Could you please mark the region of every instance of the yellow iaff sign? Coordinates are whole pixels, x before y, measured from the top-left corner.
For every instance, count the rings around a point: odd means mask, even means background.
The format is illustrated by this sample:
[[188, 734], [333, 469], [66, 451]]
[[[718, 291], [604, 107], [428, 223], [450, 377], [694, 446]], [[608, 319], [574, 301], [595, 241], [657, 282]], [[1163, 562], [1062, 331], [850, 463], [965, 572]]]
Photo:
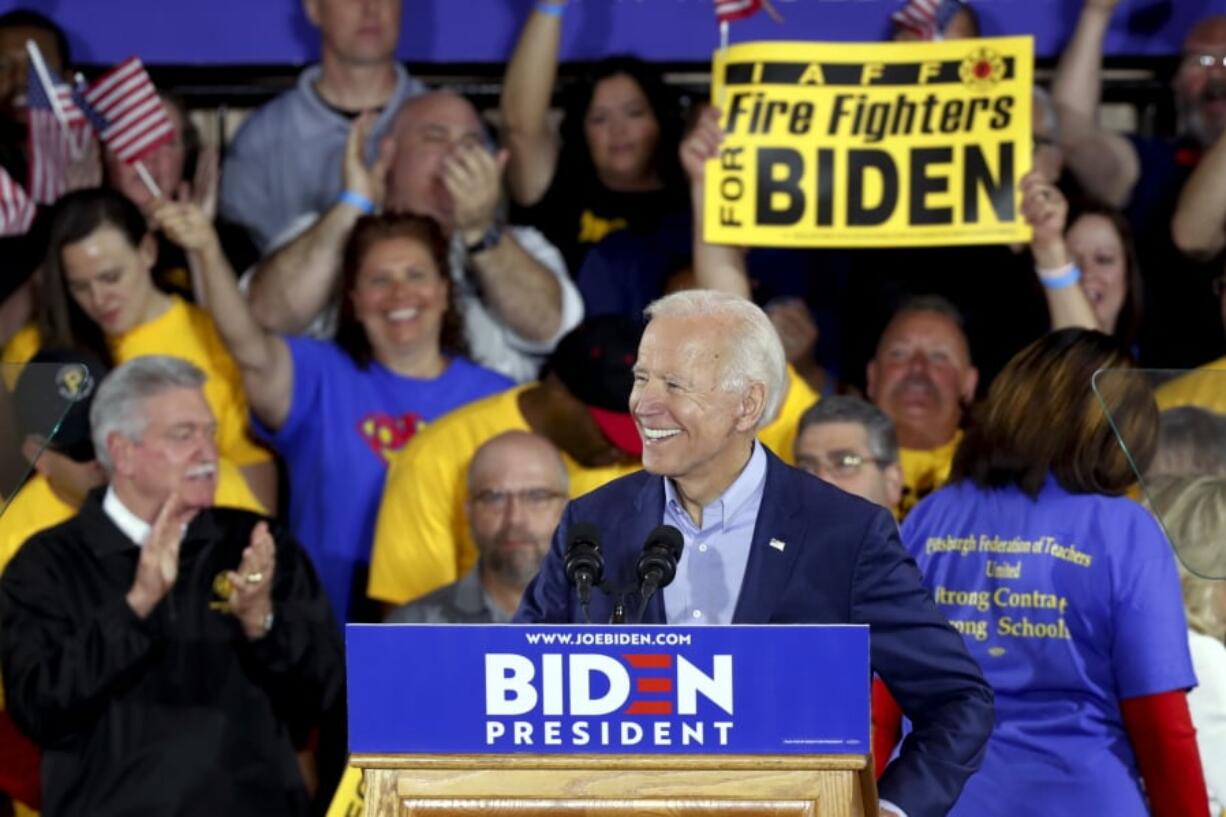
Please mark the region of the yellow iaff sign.
[[718, 158], [708, 162], [704, 222], [705, 238], [715, 243], [764, 246], [883, 247], [1025, 242], [1031, 234], [1020, 213], [1019, 181], [1031, 166], [1032, 132], [1033, 40], [1027, 36], [926, 43], [833, 44], [784, 42], [740, 44], [716, 54], [713, 64], [713, 103], [720, 108], [726, 137]]

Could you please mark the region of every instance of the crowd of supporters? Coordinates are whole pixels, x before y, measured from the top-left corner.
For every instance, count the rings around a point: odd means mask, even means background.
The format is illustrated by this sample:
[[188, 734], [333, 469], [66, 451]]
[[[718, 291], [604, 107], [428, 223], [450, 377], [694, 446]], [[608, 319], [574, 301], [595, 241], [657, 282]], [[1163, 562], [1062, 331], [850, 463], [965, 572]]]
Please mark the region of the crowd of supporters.
[[[301, 545], [336, 621], [506, 622], [545, 551], [564, 501], [638, 469], [643, 447], [628, 405], [645, 306], [677, 289], [710, 288], [753, 300], [769, 314], [789, 359], [786, 395], [758, 439], [787, 462], [891, 510], [935, 600], [963, 635], [997, 694], [997, 727], [983, 768], [959, 803], [957, 814], [1186, 814], [1226, 808], [1226, 590], [1226, 461], [1226, 376], [1213, 376], [1226, 353], [1226, 16], [1207, 16], [1190, 27], [1172, 84], [1178, 117], [1171, 134], [1121, 135], [1099, 125], [1104, 38], [1118, 0], [1085, 0], [1049, 87], [1036, 89], [1034, 170], [1021, 182], [1020, 211], [1034, 230], [1031, 244], [875, 250], [785, 250], [708, 244], [701, 229], [705, 168], [723, 140], [718, 111], [697, 101], [686, 108], [655, 65], [626, 55], [602, 59], [554, 105], [567, 0], [541, 0], [523, 21], [492, 117], [452, 90], [429, 88], [396, 62], [402, 0], [305, 0], [322, 55], [291, 88], [249, 115], [226, 145], [204, 146], [181, 99], [161, 94], [175, 136], [144, 157], [141, 173], [103, 147], [86, 151], [64, 170], [66, 193], [0, 240], [0, 342], [7, 386], [22, 400], [21, 365], [84, 361], [95, 379], [147, 354], [179, 357], [199, 368], [216, 428], [217, 503], [275, 517]], [[23, 446], [33, 472], [0, 501], [0, 571], [40, 532], [70, 519], [112, 472], [92, 443], [86, 412], [75, 408], [55, 436]], [[0, 16], [0, 167], [14, 180], [29, 176], [26, 40], [33, 40], [57, 76], [73, 73], [67, 38], [51, 18], [25, 10]], [[930, 545], [981, 536], [1059, 544], [1030, 591], [1065, 600], [1056, 623], [1038, 623], [985, 603], [1012, 560]], [[64, 799], [40, 793], [36, 716], [0, 710], [0, 786], [16, 813]], [[343, 702], [331, 701], [294, 738], [310, 794], [326, 805], [335, 786]], [[882, 765], [901, 736], [888, 689], [875, 689], [875, 751]], [[975, 3], [945, 2], [936, 37], [978, 37]], [[23, 655], [12, 630], [18, 598], [0, 591], [0, 659]], [[1025, 645], [1003, 656], [983, 646], [993, 632]], [[1159, 386], [1140, 369], [1192, 370]], [[1117, 385], [1092, 383], [1099, 368], [1121, 372]], [[916, 29], [896, 20], [896, 39], [916, 38]]]

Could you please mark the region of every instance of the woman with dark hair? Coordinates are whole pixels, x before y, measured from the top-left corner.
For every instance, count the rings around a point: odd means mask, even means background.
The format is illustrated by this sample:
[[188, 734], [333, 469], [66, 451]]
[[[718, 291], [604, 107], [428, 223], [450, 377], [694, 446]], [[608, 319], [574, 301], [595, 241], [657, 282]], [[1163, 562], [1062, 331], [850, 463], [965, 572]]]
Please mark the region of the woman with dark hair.
[[246, 399], [239, 373], [208, 314], [177, 296], [165, 293], [156, 286], [152, 272], [157, 260], [157, 243], [138, 207], [117, 191], [95, 187], [62, 196], [53, 210], [38, 306], [37, 324], [20, 331], [5, 348], [4, 359], [11, 363], [26, 363], [41, 348], [76, 349], [89, 352], [109, 367], [146, 354], [173, 354], [198, 365], [208, 376], [204, 392], [218, 423], [217, 445], [224, 464], [239, 467], [254, 497], [244, 491], [243, 507], [276, 508], [276, 467], [269, 452], [250, 439]]
[[1065, 329], [1049, 333], [1018, 353], [994, 380], [955, 456], [950, 484], [917, 505], [901, 532], [938, 604], [965, 639], [996, 693], [996, 724], [981, 770], [969, 781], [951, 815], [1186, 815], [1207, 813], [1205, 786], [1184, 692], [1195, 685], [1176, 564], [1158, 522], [1125, 494], [1155, 452], [1158, 410], [1145, 379], [1132, 375], [1130, 355], [1115, 339], [1094, 330]]
[[687, 188], [677, 155], [682, 127], [677, 101], [651, 66], [634, 56], [613, 56], [597, 62], [585, 79], [568, 92], [561, 128], [553, 128], [548, 112], [556, 78], [565, 0], [540, 0], [530, 14], [505, 74], [501, 102], [503, 143], [509, 148], [507, 178], [513, 203], [527, 209], [526, 216], [563, 252], [572, 275], [577, 274], [587, 250], [611, 231], [623, 228], [652, 229], [669, 213], [688, 210]]
[[1046, 295], [1053, 329], [1077, 326], [1100, 330], [1114, 337], [1131, 350], [1137, 341], [1142, 315], [1142, 280], [1130, 228], [1123, 216], [1112, 208], [1090, 202], [1083, 205], [1069, 219], [1069, 204], [1058, 187], [1033, 173], [1023, 179], [1023, 213], [1034, 230], [1031, 246], [1037, 273]]
[[365, 589], [376, 515], [390, 456], [405, 445], [422, 424], [466, 403], [510, 387], [513, 382], [466, 359], [464, 338], [448, 273], [448, 244], [432, 219], [408, 215], [367, 216], [357, 221], [344, 248], [341, 286], [342, 304], [335, 342], [275, 335], [258, 325], [222, 253], [213, 226], [194, 204], [169, 202], [155, 212], [155, 222], [199, 261], [204, 291], [222, 337], [237, 362], [258, 427], [286, 461], [290, 484], [289, 523], [312, 557], [336, 614], [348, 621], [382, 619], [378, 611], [367, 605]]

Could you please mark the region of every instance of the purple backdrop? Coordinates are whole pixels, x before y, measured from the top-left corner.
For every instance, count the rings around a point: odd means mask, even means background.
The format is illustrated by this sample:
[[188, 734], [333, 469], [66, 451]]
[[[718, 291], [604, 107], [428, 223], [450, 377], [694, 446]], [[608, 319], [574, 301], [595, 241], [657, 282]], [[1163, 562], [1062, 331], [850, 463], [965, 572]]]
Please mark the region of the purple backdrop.
[[[135, 52], [151, 64], [265, 63], [298, 65], [315, 59], [318, 39], [302, 13], [300, 0], [0, 0], [0, 12], [19, 7], [37, 8], [61, 22], [69, 32], [79, 63], [112, 63]], [[706, 61], [717, 39], [710, 0], [573, 0], [567, 16], [564, 60], [586, 59], [617, 52], [633, 52], [650, 59], [672, 61]], [[411, 62], [504, 62], [520, 24], [532, 4], [530, 0], [406, 0], [400, 55]], [[776, 25], [764, 15], [732, 25], [732, 41], [756, 39], [870, 40], [879, 38], [899, 0], [772, 0], [785, 19], [785, 25]], [[1108, 52], [1117, 55], [1167, 55], [1175, 52], [1190, 23], [1207, 12], [1226, 12], [1226, 0], [1122, 0], [1108, 43]], [[1083, 0], [973, 0], [983, 17], [986, 34], [1034, 34], [1039, 57], [1055, 55], [1070, 30]]]

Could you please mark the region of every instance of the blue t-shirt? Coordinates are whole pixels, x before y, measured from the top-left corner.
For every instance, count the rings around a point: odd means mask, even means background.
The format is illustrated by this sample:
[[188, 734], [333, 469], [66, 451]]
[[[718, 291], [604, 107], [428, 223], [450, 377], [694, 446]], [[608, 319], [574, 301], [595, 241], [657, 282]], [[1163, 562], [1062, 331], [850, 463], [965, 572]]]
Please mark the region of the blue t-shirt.
[[398, 375], [374, 361], [363, 371], [335, 344], [307, 338], [286, 337], [293, 362], [293, 389], [289, 415], [275, 433], [256, 422], [257, 429], [273, 444], [285, 461], [290, 481], [289, 525], [310, 555], [335, 613], [342, 621], [371, 620], [378, 612], [363, 609], [375, 522], [390, 455], [402, 448], [422, 425], [462, 405], [511, 387], [511, 380], [462, 358], [453, 358], [444, 372], [435, 379], [417, 379]]
[[938, 605], [962, 635], [996, 694], [996, 723], [982, 768], [968, 782], [951, 815], [1012, 815], [1144, 817], [1148, 814], [1135, 759], [1120, 713], [1120, 700], [1195, 686], [1180, 584], [1172, 551], [1155, 519], [1131, 499], [1068, 493], [1049, 477], [1036, 502], [1014, 488], [986, 491], [965, 480], [932, 494], [912, 511], [902, 527], [903, 541], [916, 560]]

